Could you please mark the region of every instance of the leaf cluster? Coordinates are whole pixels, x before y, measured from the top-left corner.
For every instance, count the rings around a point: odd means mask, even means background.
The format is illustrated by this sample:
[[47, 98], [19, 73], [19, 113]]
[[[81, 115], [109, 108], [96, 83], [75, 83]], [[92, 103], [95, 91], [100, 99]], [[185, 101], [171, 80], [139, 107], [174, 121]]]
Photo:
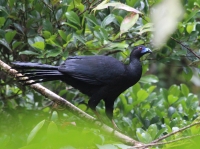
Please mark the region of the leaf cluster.
[[[13, 61], [25, 61], [40, 62], [54, 65], [58, 65], [69, 56], [74, 55], [93, 55], [100, 54], [111, 55], [121, 61], [126, 63], [132, 47], [143, 44], [151, 48], [153, 26], [150, 16], [150, 12], [154, 6], [160, 3], [160, 0], [143, 1], [137, 0], [125, 0], [120, 2], [114, 2], [90, 0], [65, 0], [61, 1], [55, 0], [27, 0], [29, 1], [0, 0], [0, 60], [9, 64]], [[200, 16], [199, 7], [200, 1], [191, 0], [189, 1], [182, 1], [185, 11], [183, 20], [178, 23], [177, 29], [171, 36], [161, 49], [153, 49], [153, 55], [142, 58], [143, 68], [143, 76], [138, 84], [130, 88], [119, 96], [115, 103], [114, 115], [116, 123], [124, 133], [144, 143], [150, 143], [154, 140], [166, 134], [192, 123], [199, 116], [199, 105], [198, 96], [193, 93], [199, 89], [190, 82], [191, 78], [194, 84], [198, 84], [200, 68], [199, 62], [200, 32], [200, 25], [199, 20]], [[0, 148], [63, 148], [82, 148], [86, 147], [91, 148], [128, 148], [128, 147], [105, 135], [100, 130], [85, 122], [65, 110], [59, 108], [55, 108], [49, 100], [39, 94], [15, 81], [4, 72], [0, 70], [0, 133]], [[44, 83], [45, 86], [71, 102], [81, 109], [86, 110], [86, 105], [80, 103], [87, 102], [88, 98], [74, 89], [68, 86], [57, 81]], [[188, 130], [168, 138], [164, 141], [169, 141], [177, 138], [199, 134], [199, 127], [193, 127]], [[112, 125], [105, 117], [104, 104], [102, 101], [98, 106], [98, 111], [102, 116], [104, 121], [109, 125]], [[92, 111], [88, 109], [87, 113], [93, 115]]]

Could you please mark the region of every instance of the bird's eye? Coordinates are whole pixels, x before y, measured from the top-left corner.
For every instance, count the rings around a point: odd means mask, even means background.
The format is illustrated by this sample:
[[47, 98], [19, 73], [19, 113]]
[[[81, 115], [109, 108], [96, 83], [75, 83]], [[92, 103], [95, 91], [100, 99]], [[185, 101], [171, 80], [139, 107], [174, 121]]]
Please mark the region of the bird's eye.
[[139, 47], [139, 50], [142, 50], [142, 47]]

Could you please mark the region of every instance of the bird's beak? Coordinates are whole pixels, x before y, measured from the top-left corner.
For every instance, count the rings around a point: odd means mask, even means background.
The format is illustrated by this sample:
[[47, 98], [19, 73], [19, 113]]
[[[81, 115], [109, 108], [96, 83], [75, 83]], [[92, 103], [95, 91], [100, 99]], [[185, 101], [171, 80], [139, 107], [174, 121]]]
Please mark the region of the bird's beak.
[[140, 52], [143, 53], [152, 53], [152, 52], [149, 48], [145, 48]]

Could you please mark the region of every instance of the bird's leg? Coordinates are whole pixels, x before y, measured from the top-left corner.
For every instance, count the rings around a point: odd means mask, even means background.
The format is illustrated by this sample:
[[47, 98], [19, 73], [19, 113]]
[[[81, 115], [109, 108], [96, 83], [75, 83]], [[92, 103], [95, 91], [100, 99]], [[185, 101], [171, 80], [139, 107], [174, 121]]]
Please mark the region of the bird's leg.
[[112, 125], [113, 123], [113, 128], [116, 130], [120, 130], [116, 124], [113, 119], [111, 119]]
[[114, 103], [114, 101], [110, 100], [104, 100], [105, 102], [105, 111], [108, 118], [110, 119], [113, 126], [113, 129], [116, 130], [120, 130], [113, 119], [113, 111], [114, 107], [113, 109]]
[[97, 109], [93, 110], [92, 110], [96, 116], [97, 117], [96, 121], [100, 121], [101, 122], [101, 126], [100, 124], [101, 127], [104, 123], [101, 117], [97, 111], [95, 110]]
[[103, 121], [101, 117], [97, 111], [95, 110], [93, 110], [94, 114], [98, 117], [96, 118], [103, 123]]
[[[102, 118], [101, 118], [99, 114], [96, 110], [96, 107], [98, 103], [99, 103], [101, 99], [98, 98], [94, 99], [93, 97], [89, 100], [88, 105], [88, 106], [91, 110], [92, 108], [92, 110], [97, 117], [98, 120], [103, 124]], [[97, 101], [97, 99], [98, 99], [98, 100]]]

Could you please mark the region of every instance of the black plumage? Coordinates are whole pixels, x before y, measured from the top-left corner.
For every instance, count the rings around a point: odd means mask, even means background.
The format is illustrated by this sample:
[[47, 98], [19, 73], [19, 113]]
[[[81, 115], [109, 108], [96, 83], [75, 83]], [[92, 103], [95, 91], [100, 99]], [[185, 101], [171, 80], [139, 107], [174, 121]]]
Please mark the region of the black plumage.
[[44, 64], [25, 62], [13, 62], [13, 69], [21, 70], [24, 75], [28, 77], [26, 81], [30, 80], [34, 80], [34, 82], [30, 84], [41, 82], [57, 80], [60, 80], [68, 84], [82, 92], [90, 97], [88, 105], [93, 111], [96, 111], [96, 107], [102, 98], [105, 103], [105, 110], [108, 117], [114, 124], [113, 117], [113, 107], [115, 99], [124, 91], [131, 86], [138, 82], [141, 77], [142, 71], [142, 66], [140, 61], [140, 57], [147, 53], [151, 53], [151, 50], [143, 46], [139, 46], [134, 48], [130, 55], [130, 62], [126, 65], [114, 58], [109, 56], [96, 56], [78, 56], [70, 57], [64, 62], [59, 66], [53, 66]]

